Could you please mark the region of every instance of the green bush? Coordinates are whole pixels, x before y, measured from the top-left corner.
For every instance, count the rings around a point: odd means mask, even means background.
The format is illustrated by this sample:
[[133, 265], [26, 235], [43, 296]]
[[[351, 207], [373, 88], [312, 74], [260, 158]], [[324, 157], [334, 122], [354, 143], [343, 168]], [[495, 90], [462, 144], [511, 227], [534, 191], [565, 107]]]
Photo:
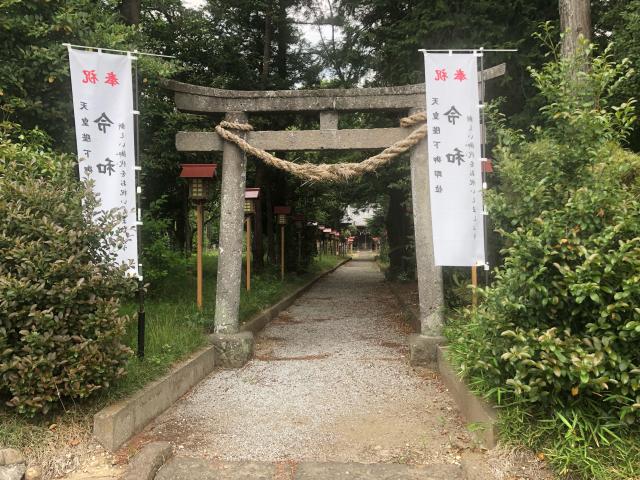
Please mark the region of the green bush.
[[630, 73], [627, 63], [612, 64], [607, 53], [593, 57], [589, 69], [578, 66], [594, 54], [590, 47], [574, 59], [554, 61], [532, 74], [548, 105], [543, 108], [544, 127], [535, 129], [529, 141], [524, 135], [504, 130], [499, 133], [501, 142], [496, 151], [499, 188], [488, 198], [488, 206], [504, 240], [504, 264], [496, 270], [494, 286], [482, 291], [484, 302], [476, 311], [468, 311], [459, 326], [451, 328], [452, 354], [467, 375], [501, 402], [504, 394], [512, 401], [534, 404], [546, 410], [595, 405], [629, 425], [640, 420], [640, 168], [640, 157], [619, 147], [634, 120], [632, 101], [610, 106], [607, 100]]
[[142, 259], [144, 278], [145, 283], [151, 284], [150, 294], [157, 292], [162, 286], [164, 280], [169, 276], [186, 272], [188, 263], [186, 257], [172, 247], [169, 235], [171, 220], [162, 217], [161, 210], [166, 203], [166, 198], [162, 197], [151, 204], [149, 210], [144, 212], [142, 232]]
[[486, 301], [478, 311], [468, 314], [483, 325], [482, 336], [468, 340], [469, 357], [464, 363], [470, 370], [483, 370], [483, 374], [491, 376], [493, 384], [504, 386], [519, 397], [531, 402], [565, 405], [583, 396], [600, 399], [609, 403], [609, 408], [619, 412], [621, 418], [631, 423], [640, 409], [640, 267], [640, 205], [637, 200], [640, 189], [640, 157], [613, 147], [599, 150], [603, 161], [593, 167], [591, 181], [573, 191], [563, 206], [540, 213], [527, 227], [520, 226], [511, 232], [503, 232], [508, 245], [504, 250], [505, 263], [497, 272], [494, 286], [485, 292]]
[[107, 388], [112, 380], [124, 373], [123, 366], [131, 351], [120, 342], [128, 319], [119, 315], [119, 299], [132, 293], [133, 282], [125, 276], [124, 269], [109, 263], [109, 249], [124, 238], [117, 226], [117, 215], [110, 213], [101, 214], [95, 223], [90, 221], [96, 202], [88, 189], [74, 178], [73, 164], [70, 158], [54, 154], [39, 147], [12, 143], [0, 135], [0, 396], [17, 411], [31, 415], [49, 410], [51, 405], [70, 397], [84, 397], [101, 388]]

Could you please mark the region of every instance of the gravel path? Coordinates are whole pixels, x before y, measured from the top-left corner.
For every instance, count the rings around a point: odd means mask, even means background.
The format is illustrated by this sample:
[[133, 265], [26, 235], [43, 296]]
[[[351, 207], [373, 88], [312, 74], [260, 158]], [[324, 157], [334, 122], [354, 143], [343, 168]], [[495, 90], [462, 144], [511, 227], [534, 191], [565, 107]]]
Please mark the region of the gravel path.
[[144, 439], [170, 440], [176, 446], [178, 455], [226, 460], [283, 461], [312, 460], [316, 461], [426, 463], [457, 463], [461, 451], [471, 446], [454, 404], [435, 374], [427, 370], [412, 369], [408, 364], [406, 331], [393, 298], [384, 286], [382, 277], [371, 258], [356, 258], [319, 282], [269, 325], [257, 338], [255, 358], [242, 369], [214, 372], [152, 424], [143, 435]]

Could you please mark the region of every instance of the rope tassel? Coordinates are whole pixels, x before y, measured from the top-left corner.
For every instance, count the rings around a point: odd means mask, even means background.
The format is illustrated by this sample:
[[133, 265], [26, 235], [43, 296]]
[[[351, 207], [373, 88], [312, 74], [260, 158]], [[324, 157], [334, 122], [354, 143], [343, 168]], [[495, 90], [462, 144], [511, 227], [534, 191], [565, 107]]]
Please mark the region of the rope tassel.
[[246, 132], [254, 130], [251, 124], [223, 121], [215, 127], [216, 133], [225, 140], [234, 143], [245, 152], [258, 158], [268, 165], [290, 173], [297, 177], [308, 181], [343, 182], [364, 174], [373, 172], [387, 164], [419, 143], [427, 134], [426, 113], [417, 113], [401, 119], [400, 126], [404, 128], [408, 128], [421, 124], [421, 126], [413, 131], [405, 138], [388, 147], [380, 153], [358, 163], [317, 164], [307, 163], [299, 164], [279, 158], [262, 149], [257, 148], [251, 145], [245, 140], [229, 130]]

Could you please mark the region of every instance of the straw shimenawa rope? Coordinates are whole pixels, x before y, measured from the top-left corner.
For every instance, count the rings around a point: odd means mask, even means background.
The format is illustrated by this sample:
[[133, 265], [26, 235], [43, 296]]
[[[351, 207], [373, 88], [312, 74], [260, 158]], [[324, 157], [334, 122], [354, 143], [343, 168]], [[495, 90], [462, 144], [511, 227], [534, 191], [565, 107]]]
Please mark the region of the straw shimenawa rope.
[[299, 164], [278, 158], [262, 149], [254, 147], [241, 137], [228, 130], [234, 130], [242, 132], [247, 132], [253, 130], [251, 124], [223, 121], [215, 127], [215, 131], [225, 140], [234, 143], [245, 152], [259, 158], [268, 165], [290, 173], [300, 178], [311, 181], [319, 181], [340, 182], [348, 180], [365, 173], [372, 172], [385, 165], [420, 142], [427, 134], [426, 113], [417, 113], [408, 117], [402, 118], [400, 122], [401, 127], [408, 128], [419, 124], [423, 124], [413, 131], [405, 138], [395, 143], [378, 154], [358, 163], [316, 164], [307, 163]]

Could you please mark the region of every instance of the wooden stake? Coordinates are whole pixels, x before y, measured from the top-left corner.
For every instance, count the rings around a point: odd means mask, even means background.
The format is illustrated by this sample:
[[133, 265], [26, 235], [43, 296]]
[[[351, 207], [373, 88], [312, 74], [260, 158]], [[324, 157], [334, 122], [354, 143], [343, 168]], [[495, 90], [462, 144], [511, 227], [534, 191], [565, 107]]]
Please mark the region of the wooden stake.
[[472, 300], [472, 305], [474, 308], [477, 307], [478, 300], [477, 297], [476, 289], [478, 285], [477, 271], [477, 267], [478, 266], [474, 265], [471, 268], [471, 279], [473, 287]]
[[200, 311], [203, 307], [203, 300], [202, 296], [203, 290], [203, 263], [202, 259], [203, 251], [202, 244], [203, 246], [203, 211], [204, 205], [200, 202], [198, 202], [196, 208], [197, 238], [197, 306]]
[[285, 230], [285, 226], [281, 224], [281, 250], [280, 254], [281, 272], [281, 278], [283, 281], [284, 277], [285, 261], [284, 257], [285, 251], [285, 240], [284, 236]]
[[246, 246], [247, 244], [246, 253], [246, 290], [249, 291], [251, 290], [251, 217], [247, 215], [246, 222]]

